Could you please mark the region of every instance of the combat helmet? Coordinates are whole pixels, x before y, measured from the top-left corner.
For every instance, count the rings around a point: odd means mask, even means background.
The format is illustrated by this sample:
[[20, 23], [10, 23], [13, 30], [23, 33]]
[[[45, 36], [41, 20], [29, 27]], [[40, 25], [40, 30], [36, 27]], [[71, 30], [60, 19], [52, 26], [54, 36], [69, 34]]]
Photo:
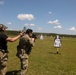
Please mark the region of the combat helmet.
[[2, 24], [0, 24], [0, 31], [2, 31], [2, 28], [7, 29], [7, 26], [6, 26]]

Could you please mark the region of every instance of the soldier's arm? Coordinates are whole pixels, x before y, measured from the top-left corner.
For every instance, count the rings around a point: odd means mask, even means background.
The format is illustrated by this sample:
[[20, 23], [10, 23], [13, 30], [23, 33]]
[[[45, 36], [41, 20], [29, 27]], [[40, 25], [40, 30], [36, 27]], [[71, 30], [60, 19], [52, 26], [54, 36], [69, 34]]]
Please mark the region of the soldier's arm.
[[12, 42], [16, 41], [19, 37], [20, 38], [23, 33], [20, 33], [18, 36], [14, 37], [13, 38], [9, 37], [6, 39], [7, 41]]
[[30, 38], [27, 34], [26, 37], [25, 35], [26, 39], [28, 39], [30, 44], [33, 44], [35, 39], [34, 38]]
[[29, 38], [29, 44], [30, 42], [31, 46], [34, 46], [34, 40], [36, 39], [32, 38]]

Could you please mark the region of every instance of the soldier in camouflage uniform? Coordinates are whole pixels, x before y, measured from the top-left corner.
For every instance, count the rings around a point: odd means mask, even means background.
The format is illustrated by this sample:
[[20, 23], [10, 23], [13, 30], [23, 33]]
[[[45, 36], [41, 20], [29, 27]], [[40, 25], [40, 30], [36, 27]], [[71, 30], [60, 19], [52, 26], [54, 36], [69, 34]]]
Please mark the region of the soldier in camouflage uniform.
[[21, 64], [21, 68], [20, 75], [25, 75], [27, 71], [28, 65], [28, 55], [29, 55], [34, 44], [35, 39], [32, 37], [33, 31], [31, 29], [27, 29], [25, 34], [20, 38], [19, 45], [17, 47], [17, 56], [19, 57]]
[[9, 37], [5, 34], [5, 29], [8, 27], [4, 26], [6, 25], [0, 24], [0, 75], [5, 75], [6, 73], [7, 68], [6, 68], [8, 57], [8, 53], [7, 44], [8, 40], [9, 42], [13, 42], [17, 40], [19, 38], [20, 38], [21, 35], [22, 37], [23, 33], [21, 33], [17, 36], [13, 38]]

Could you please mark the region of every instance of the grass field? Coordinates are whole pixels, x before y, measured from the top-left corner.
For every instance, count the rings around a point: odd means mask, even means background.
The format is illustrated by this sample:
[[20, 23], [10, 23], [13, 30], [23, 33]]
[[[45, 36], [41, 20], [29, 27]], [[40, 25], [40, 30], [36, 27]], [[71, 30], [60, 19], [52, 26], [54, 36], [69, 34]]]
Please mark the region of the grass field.
[[[62, 45], [60, 49], [59, 50], [60, 54], [54, 54], [52, 53], [56, 52], [56, 47], [55, 49], [53, 45], [54, 43], [54, 38], [52, 37], [53, 38], [49, 37], [45, 37], [43, 41], [42, 42], [38, 39], [37, 39], [34, 47], [33, 48], [31, 53], [29, 57], [29, 65], [27, 75], [76, 75], [76, 39], [74, 38], [61, 38], [62, 40]], [[8, 64], [7, 66], [8, 70], [7, 75], [18, 75], [16, 74], [20, 69], [20, 62], [18, 58], [16, 56], [16, 48], [18, 44], [18, 39], [16, 42], [12, 43], [8, 43], [9, 55]]]

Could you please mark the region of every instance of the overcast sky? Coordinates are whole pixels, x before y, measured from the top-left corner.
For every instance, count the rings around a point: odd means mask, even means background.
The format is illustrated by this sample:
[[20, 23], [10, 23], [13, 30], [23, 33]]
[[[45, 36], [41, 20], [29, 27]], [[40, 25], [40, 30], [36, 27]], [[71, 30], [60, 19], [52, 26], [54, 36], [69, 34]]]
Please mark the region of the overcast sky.
[[40, 32], [53, 33], [68, 34], [76, 34], [76, 0], [0, 0], [0, 23], [1, 23], [7, 26], [9, 30], [22, 30], [23, 28], [24, 27], [33, 29], [34, 32]]

